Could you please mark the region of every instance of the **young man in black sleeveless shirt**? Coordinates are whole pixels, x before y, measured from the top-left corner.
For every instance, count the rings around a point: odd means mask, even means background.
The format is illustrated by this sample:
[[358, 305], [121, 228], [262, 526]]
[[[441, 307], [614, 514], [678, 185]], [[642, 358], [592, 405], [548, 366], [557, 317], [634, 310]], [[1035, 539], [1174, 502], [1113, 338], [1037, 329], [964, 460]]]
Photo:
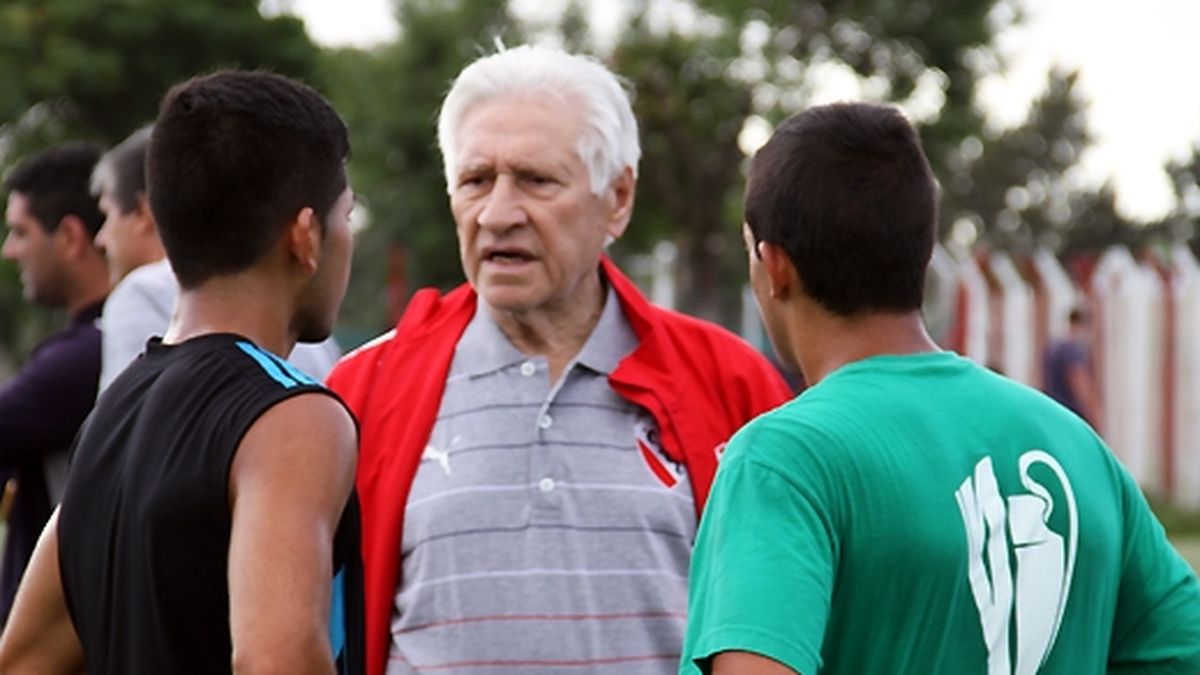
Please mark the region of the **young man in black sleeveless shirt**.
[[344, 172], [349, 146], [345, 125], [322, 97], [304, 85], [273, 74], [227, 71], [191, 80], [169, 91], [154, 130], [147, 165], [151, 205], [182, 291], [171, 326], [104, 394], [77, 439], [63, 504], [41, 538], [0, 645], [0, 672], [181, 673], [260, 672], [315, 673], [358, 672], [361, 668], [361, 588], [357, 504], [352, 491], [357, 446], [354, 420], [334, 395], [280, 358], [297, 342], [327, 338], [347, 284], [351, 244], [348, 219], [354, 201]]

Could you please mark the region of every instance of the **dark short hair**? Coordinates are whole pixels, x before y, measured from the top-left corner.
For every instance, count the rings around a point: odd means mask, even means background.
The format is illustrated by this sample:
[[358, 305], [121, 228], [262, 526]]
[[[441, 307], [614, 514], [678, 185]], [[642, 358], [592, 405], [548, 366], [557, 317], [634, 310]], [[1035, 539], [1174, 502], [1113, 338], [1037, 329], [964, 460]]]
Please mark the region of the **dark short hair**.
[[4, 181], [6, 191], [19, 193], [28, 199], [30, 213], [46, 232], [55, 232], [64, 217], [71, 215], [78, 217], [93, 237], [105, 221], [96, 199], [89, 191], [90, 176], [104, 148], [98, 144], [83, 142], [72, 142], [51, 147], [17, 165]]
[[765, 241], [782, 247], [794, 265], [807, 294], [826, 309], [840, 316], [853, 316], [868, 312], [906, 312], [921, 308], [926, 268], [934, 246], [937, 212], [937, 187], [914, 128], [896, 108], [882, 105], [843, 103], [810, 108], [786, 119], [752, 161], [745, 201], [745, 219], [755, 241]]
[[146, 193], [145, 160], [152, 130], [150, 125], [136, 131], [101, 157], [92, 174], [91, 189], [93, 194], [98, 197], [106, 193], [113, 199], [122, 213], [130, 213], [136, 209], [139, 195]]
[[212, 277], [248, 269], [263, 256], [299, 210], [310, 206], [322, 223], [347, 184], [345, 165], [349, 152], [348, 132], [343, 121], [321, 94], [304, 84], [270, 72], [229, 70], [194, 78], [172, 88], [165, 96], [149, 147], [147, 174], [151, 207], [170, 262], [183, 288], [193, 288]]

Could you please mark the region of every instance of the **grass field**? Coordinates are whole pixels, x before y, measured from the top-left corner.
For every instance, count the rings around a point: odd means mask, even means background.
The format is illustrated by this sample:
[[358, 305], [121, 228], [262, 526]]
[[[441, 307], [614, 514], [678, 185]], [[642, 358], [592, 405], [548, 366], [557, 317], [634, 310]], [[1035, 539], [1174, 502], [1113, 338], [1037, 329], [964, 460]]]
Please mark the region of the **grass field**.
[[1180, 511], [1151, 498], [1151, 506], [1167, 531], [1173, 544], [1188, 561], [1194, 570], [1200, 573], [1200, 513]]
[[1176, 548], [1191, 565], [1193, 569], [1200, 573], [1200, 535], [1193, 535], [1191, 536], [1178, 536], [1172, 537], [1172, 542]]

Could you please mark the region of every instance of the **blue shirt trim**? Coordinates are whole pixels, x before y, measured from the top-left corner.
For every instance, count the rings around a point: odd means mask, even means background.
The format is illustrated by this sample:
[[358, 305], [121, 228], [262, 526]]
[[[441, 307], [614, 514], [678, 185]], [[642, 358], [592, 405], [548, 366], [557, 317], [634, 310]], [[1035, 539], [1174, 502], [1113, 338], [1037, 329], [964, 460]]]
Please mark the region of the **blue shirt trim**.
[[335, 660], [339, 658], [345, 646], [346, 636], [344, 594], [345, 578], [345, 570], [343, 566], [337, 572], [333, 579], [330, 607], [329, 632], [329, 637], [333, 655]]
[[235, 344], [261, 366], [266, 373], [285, 388], [291, 388], [299, 385], [300, 381], [288, 376], [272, 358], [267, 352], [247, 341], [239, 341]]

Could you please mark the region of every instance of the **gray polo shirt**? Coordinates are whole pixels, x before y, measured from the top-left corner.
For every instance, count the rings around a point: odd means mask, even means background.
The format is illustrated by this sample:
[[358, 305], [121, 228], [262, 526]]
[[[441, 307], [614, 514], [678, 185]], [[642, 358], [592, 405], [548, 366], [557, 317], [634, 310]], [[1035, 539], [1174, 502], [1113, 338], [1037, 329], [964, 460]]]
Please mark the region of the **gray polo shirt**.
[[481, 305], [456, 348], [439, 414], [409, 496], [402, 545], [402, 582], [395, 599], [388, 673], [435, 672], [504, 673], [554, 672], [675, 673], [686, 621], [687, 571], [697, 524], [690, 486], [682, 468], [667, 460], [657, 441], [658, 430], [649, 414], [613, 393], [606, 377], [638, 342], [611, 288], [597, 327], [555, 386], [549, 382], [547, 360], [519, 353]]

